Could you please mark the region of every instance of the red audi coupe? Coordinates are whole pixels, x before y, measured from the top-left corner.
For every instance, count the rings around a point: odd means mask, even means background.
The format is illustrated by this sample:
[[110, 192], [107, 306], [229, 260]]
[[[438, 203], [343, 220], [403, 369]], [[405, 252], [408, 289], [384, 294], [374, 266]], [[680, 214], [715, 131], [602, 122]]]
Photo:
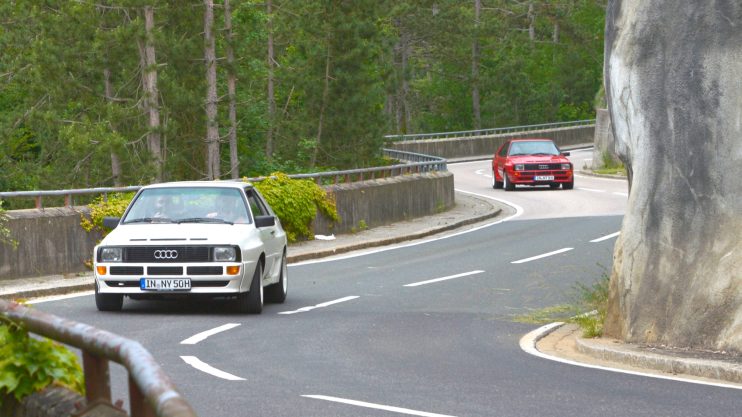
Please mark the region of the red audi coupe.
[[503, 144], [497, 151], [492, 160], [493, 188], [503, 188], [508, 191], [514, 190], [516, 185], [549, 185], [553, 190], [561, 185], [564, 190], [572, 189], [574, 185], [573, 165], [565, 156], [569, 156], [569, 152], [561, 152], [551, 139], [513, 139]]

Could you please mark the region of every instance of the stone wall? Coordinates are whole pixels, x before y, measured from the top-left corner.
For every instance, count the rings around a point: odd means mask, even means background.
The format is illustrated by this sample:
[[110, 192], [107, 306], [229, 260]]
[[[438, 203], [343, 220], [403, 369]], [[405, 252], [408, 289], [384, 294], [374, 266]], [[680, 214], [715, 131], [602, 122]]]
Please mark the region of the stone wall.
[[486, 156], [492, 156], [495, 152], [505, 141], [515, 138], [545, 138], [552, 139], [560, 147], [583, 144], [592, 144], [594, 140], [595, 125], [582, 126], [506, 134], [460, 138], [419, 140], [389, 143], [387, 147], [398, 150], [438, 156], [449, 159]]
[[603, 155], [607, 152], [614, 161], [618, 161], [619, 158], [615, 150], [615, 142], [610, 119], [610, 115], [607, 109], [596, 109], [596, 119], [594, 139], [594, 148], [593, 152], [592, 169], [603, 168]]

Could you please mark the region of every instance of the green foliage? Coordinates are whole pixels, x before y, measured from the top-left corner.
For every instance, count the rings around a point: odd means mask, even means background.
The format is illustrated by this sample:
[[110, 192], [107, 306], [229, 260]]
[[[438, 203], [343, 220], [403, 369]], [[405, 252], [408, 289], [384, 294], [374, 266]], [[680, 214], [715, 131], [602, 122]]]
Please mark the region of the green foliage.
[[0, 317], [0, 400], [6, 395], [13, 395], [18, 402], [26, 396], [38, 391], [52, 384], [64, 386], [83, 395], [84, 385], [83, 373], [76, 356], [62, 345], [47, 339], [32, 338], [24, 327]]
[[88, 205], [90, 211], [89, 218], [81, 214], [81, 226], [88, 232], [95, 230], [101, 232], [104, 236], [110, 232], [110, 229], [103, 227], [103, 217], [121, 217], [133, 197], [134, 193], [115, 193], [108, 195], [107, 199], [103, 195], [96, 198], [93, 203]]
[[334, 222], [339, 220], [335, 204], [334, 197], [319, 186], [310, 180], [303, 180], [291, 179], [286, 174], [278, 172], [273, 174], [268, 178], [255, 184], [255, 186], [265, 198], [278, 216], [290, 242], [303, 238], [313, 238], [313, 233], [311, 229], [311, 225], [318, 212]]
[[583, 337], [594, 338], [602, 335], [607, 309], [609, 281], [609, 276], [604, 273], [601, 278], [589, 285], [576, 282], [573, 286], [572, 302], [568, 303], [534, 310], [526, 314], [515, 316], [514, 321], [535, 324], [543, 324], [558, 321], [564, 321], [578, 324], [583, 332]]
[[616, 175], [621, 175], [626, 176], [626, 169], [623, 163], [619, 160], [614, 159], [609, 152], [605, 151], [602, 155], [602, 167], [594, 170], [594, 172], [601, 174]]
[[0, 244], [6, 244], [10, 245], [14, 248], [17, 248], [18, 244], [17, 240], [14, 239], [7, 225], [8, 220], [5, 211], [2, 207], [2, 200], [0, 200]]

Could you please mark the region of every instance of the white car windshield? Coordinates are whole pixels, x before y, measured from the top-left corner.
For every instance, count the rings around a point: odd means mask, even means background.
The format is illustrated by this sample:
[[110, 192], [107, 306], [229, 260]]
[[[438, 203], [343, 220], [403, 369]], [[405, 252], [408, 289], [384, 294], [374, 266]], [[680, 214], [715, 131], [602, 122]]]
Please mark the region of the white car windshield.
[[520, 142], [513, 142], [510, 147], [508, 155], [510, 156], [525, 155], [559, 155], [559, 151], [553, 142], [547, 141], [524, 141]]
[[143, 223], [216, 223], [239, 224], [250, 223], [250, 218], [245, 200], [239, 189], [218, 187], [174, 187], [170, 188], [154, 188], [142, 190], [121, 222], [122, 224]]

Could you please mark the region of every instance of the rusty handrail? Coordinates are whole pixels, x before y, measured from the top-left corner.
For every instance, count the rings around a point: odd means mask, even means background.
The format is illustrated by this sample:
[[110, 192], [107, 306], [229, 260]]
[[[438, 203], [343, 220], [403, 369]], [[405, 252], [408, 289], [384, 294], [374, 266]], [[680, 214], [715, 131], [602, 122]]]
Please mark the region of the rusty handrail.
[[108, 360], [124, 365], [129, 374], [130, 406], [132, 417], [196, 417], [197, 415], [187, 401], [177, 392], [175, 387], [151, 354], [139, 343], [107, 331], [27, 307], [14, 302], [0, 300], [0, 314], [10, 319], [24, 324], [29, 331], [77, 348], [83, 350], [83, 361], [86, 383], [86, 398], [89, 405], [97, 400], [111, 401]]

